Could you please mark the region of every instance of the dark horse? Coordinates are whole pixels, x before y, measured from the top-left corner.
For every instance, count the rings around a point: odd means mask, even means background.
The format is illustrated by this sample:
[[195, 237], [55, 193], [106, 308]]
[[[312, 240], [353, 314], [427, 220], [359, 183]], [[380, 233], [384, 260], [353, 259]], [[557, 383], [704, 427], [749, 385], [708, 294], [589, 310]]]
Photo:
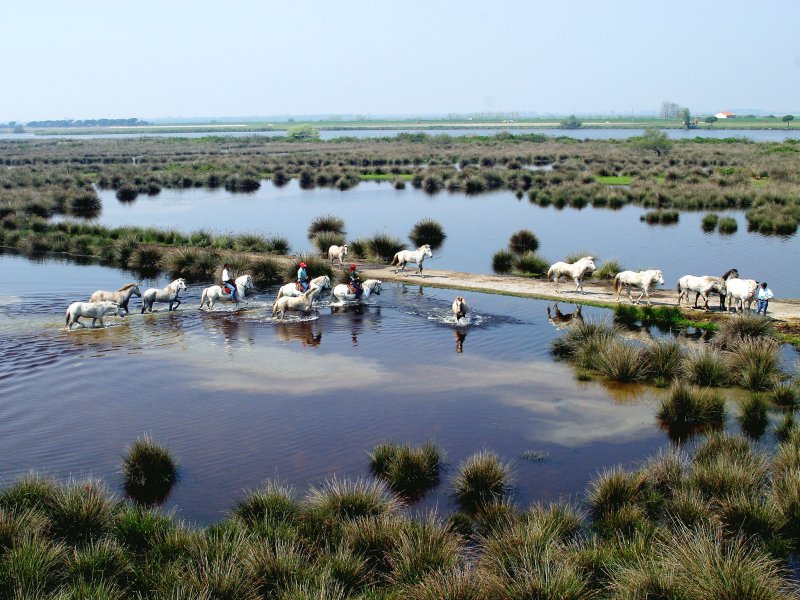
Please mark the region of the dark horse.
[[[729, 279], [738, 278], [739, 276], [738, 269], [732, 268], [722, 275], [720, 279], [726, 281]], [[718, 293], [720, 297], [720, 310], [724, 309], [726, 295], [721, 289], [719, 292], [713, 291], [709, 291], [709, 296], [713, 293]], [[696, 293], [694, 305], [695, 308], [698, 308], [697, 304], [700, 294]]]

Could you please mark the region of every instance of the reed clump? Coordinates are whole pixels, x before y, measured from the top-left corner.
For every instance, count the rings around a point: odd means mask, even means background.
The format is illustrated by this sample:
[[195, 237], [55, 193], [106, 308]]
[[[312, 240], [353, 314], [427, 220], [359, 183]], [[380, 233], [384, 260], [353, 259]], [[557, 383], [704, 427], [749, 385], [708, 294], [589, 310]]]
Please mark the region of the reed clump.
[[403, 498], [410, 500], [416, 500], [420, 498], [429, 490], [439, 483], [441, 464], [441, 452], [437, 446], [430, 441], [417, 447], [406, 444], [379, 444], [370, 454], [370, 467], [373, 473], [387, 482], [391, 490]]
[[177, 461], [169, 450], [155, 441], [151, 436], [146, 434], [136, 439], [128, 449], [122, 462], [121, 469], [124, 489], [128, 496], [143, 504], [159, 504], [165, 500], [178, 478], [178, 470]]
[[450, 482], [454, 498], [461, 508], [469, 514], [474, 514], [490, 503], [506, 498], [510, 494], [513, 478], [511, 467], [508, 463], [503, 462], [495, 453], [488, 451], [481, 451], [466, 459], [451, 478]]
[[427, 243], [433, 249], [439, 248], [447, 237], [441, 224], [433, 219], [427, 218], [419, 221], [415, 224], [409, 234], [409, 238], [415, 246], [421, 246]]

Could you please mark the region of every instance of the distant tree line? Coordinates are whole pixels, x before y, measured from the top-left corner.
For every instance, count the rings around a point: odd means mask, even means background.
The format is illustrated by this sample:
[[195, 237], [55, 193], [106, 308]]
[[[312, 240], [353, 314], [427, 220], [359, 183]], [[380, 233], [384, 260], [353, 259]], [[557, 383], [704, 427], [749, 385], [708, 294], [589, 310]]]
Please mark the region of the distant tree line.
[[72, 119], [31, 121], [25, 125], [32, 128], [39, 127], [98, 127], [121, 126], [151, 125], [147, 122], [136, 118], [130, 118], [126, 119], [96, 119], [74, 120]]

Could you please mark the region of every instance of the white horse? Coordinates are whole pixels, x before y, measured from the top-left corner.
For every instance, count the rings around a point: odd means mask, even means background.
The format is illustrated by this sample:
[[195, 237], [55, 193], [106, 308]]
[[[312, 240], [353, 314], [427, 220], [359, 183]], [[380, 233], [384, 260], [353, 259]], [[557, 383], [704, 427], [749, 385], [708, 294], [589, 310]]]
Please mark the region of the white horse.
[[[210, 310], [217, 301], [229, 302], [233, 301], [230, 294], [225, 293], [220, 285], [215, 285], [204, 289], [201, 295], [201, 302], [199, 308], [202, 309], [206, 304]], [[246, 303], [245, 297], [253, 290], [252, 275], [246, 274], [235, 279], [237, 297]]]
[[676, 290], [678, 294], [677, 306], [680, 306], [682, 300], [685, 296], [687, 304], [690, 304], [689, 293], [693, 291], [697, 293], [695, 300], [695, 308], [696, 306], [698, 297], [703, 297], [705, 310], [709, 311], [708, 302], [710, 292], [714, 292], [722, 295], [726, 295], [726, 283], [724, 279], [713, 276], [701, 276], [685, 275], [678, 281]]
[[328, 257], [331, 263], [338, 258], [340, 262], [340, 267], [343, 266], [343, 259], [348, 253], [348, 249], [347, 245], [337, 246], [339, 245], [331, 245], [328, 251]]
[[558, 285], [561, 276], [565, 275], [570, 277], [575, 281], [576, 287], [576, 291], [580, 290], [581, 294], [585, 294], [582, 285], [583, 280], [586, 274], [593, 272], [596, 268], [592, 256], [587, 256], [580, 259], [574, 263], [558, 262], [550, 266], [547, 275], [548, 283], [553, 277], [555, 280], [556, 288], [556, 292], [559, 293]]
[[[664, 281], [662, 272], [659, 270], [647, 270], [638, 272], [628, 271], [624, 271], [617, 274], [614, 279], [613, 288], [617, 295], [616, 300], [618, 303], [623, 286], [626, 287], [629, 298], [632, 303], [639, 304], [643, 296], [646, 297], [648, 305], [652, 304], [650, 300], [649, 289], [653, 284], [663, 285]], [[631, 287], [636, 287], [641, 289], [642, 291], [638, 299], [634, 303], [631, 293]]]
[[[719, 279], [726, 281], [733, 278], [738, 278], [739, 276], [738, 269], [732, 268], [725, 272]], [[725, 306], [726, 288], [723, 287], [720, 291], [711, 290], [708, 294], [717, 293], [720, 298], [720, 310], [723, 310], [724, 306]], [[699, 298], [700, 294], [696, 292], [694, 307], [697, 308], [697, 302]], [[688, 295], [687, 298], [688, 301]]]
[[[371, 294], [380, 295], [382, 282], [380, 280], [370, 279], [363, 282], [362, 287], [363, 292], [362, 293], [361, 300], [366, 300]], [[340, 284], [335, 286], [332, 293], [333, 296], [338, 299], [340, 304], [346, 301], [351, 301], [356, 300], [355, 294], [350, 291], [348, 284]]]
[[286, 310], [308, 312], [312, 309], [314, 298], [319, 288], [311, 287], [304, 293], [300, 297], [284, 296], [276, 300], [273, 306], [272, 315], [274, 317], [279, 313], [279, 318], [283, 321]]
[[132, 294], [140, 298], [142, 294], [139, 288], [139, 284], [133, 282], [124, 285], [115, 292], [109, 291], [99, 290], [93, 293], [89, 300], [90, 302], [109, 301], [116, 303], [121, 308], [128, 312], [128, 304]]
[[[295, 297], [302, 295], [304, 292], [297, 289], [297, 283], [290, 283], [281, 287], [278, 292], [276, 299], [286, 296]], [[323, 275], [312, 279], [309, 283], [309, 289], [312, 287], [316, 287], [321, 291], [326, 289], [330, 289], [331, 285], [330, 277]]]
[[466, 317], [468, 310], [468, 306], [465, 300], [462, 296], [457, 296], [454, 301], [451, 308], [457, 322], [462, 318]]
[[744, 311], [745, 304], [746, 302], [748, 311], [750, 311], [755, 292], [758, 286], [758, 282], [751, 279], [745, 279], [733, 278], [726, 281], [727, 295], [727, 308], [729, 312], [733, 303], [734, 310]]
[[145, 291], [142, 296], [142, 314], [148, 311], [153, 312], [153, 302], [165, 302], [169, 303], [169, 311], [176, 310], [181, 303], [178, 297], [180, 291], [186, 290], [185, 280], [182, 277], [173, 281], [162, 289], [150, 288]]
[[418, 266], [417, 273], [421, 275], [423, 268], [423, 262], [425, 257], [432, 258], [432, 252], [429, 244], [426, 244], [413, 251], [405, 250], [401, 250], [395, 254], [391, 263], [390, 266], [397, 266], [394, 272], [397, 274], [399, 269], [405, 273], [405, 267], [407, 263], [416, 263]]
[[77, 323], [82, 327], [87, 327], [78, 320], [82, 317], [92, 317], [92, 327], [95, 327], [97, 321], [100, 321], [100, 327], [104, 326], [103, 319], [105, 315], [111, 315], [124, 317], [126, 313], [118, 304], [110, 301], [96, 301], [94, 302], [74, 302], [67, 307], [65, 324], [67, 329], [71, 329], [73, 324]]

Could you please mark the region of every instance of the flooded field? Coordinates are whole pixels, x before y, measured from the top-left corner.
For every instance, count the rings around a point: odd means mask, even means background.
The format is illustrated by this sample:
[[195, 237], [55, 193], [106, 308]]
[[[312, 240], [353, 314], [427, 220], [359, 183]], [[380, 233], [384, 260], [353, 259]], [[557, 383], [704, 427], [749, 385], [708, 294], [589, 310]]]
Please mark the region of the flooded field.
[[743, 211], [723, 212], [737, 220], [740, 229], [734, 234], [704, 233], [700, 225], [705, 212], [681, 212], [679, 223], [672, 225], [650, 225], [639, 220], [646, 209], [630, 205], [618, 210], [586, 208], [582, 210], [543, 208], [506, 191], [471, 196], [442, 192], [433, 196], [411, 187], [398, 191], [389, 183], [364, 182], [344, 192], [329, 188], [301, 189], [295, 179], [281, 188], [265, 180], [259, 190], [251, 194], [234, 194], [221, 189], [164, 190], [152, 197], [141, 195], [132, 204], [119, 202], [112, 191], [100, 191], [103, 208], [99, 221], [108, 226], [133, 225], [174, 228], [187, 232], [210, 226], [216, 231], [255, 232], [286, 236], [296, 254], [312, 250], [306, 235], [308, 224], [319, 215], [334, 214], [344, 219], [349, 239], [373, 235], [377, 231], [388, 232], [404, 240], [415, 223], [426, 216], [441, 222], [448, 237], [428, 264], [429, 268], [490, 273], [493, 252], [506, 247], [510, 235], [521, 228], [533, 230], [541, 241], [539, 252], [553, 263], [576, 251], [591, 252], [602, 260], [615, 258], [627, 269], [660, 268], [664, 273], [666, 287], [673, 288], [677, 279], [686, 274], [722, 274], [734, 266], [744, 277], [768, 281], [777, 296], [800, 297], [800, 280], [787, 278], [784, 265], [800, 262], [800, 237], [748, 233]]
[[[0, 480], [4, 485], [32, 469], [59, 477], [97, 476], [119, 489], [119, 465], [126, 445], [146, 431], [175, 452], [181, 462], [181, 478], [165, 505], [192, 522], [207, 523], [219, 520], [245, 491], [276, 475], [302, 491], [330, 476], [368, 475], [367, 452], [380, 442], [433, 440], [444, 450], [449, 467], [485, 447], [515, 462], [519, 502], [575, 497], [602, 466], [632, 464], [670, 444], [655, 418], [657, 390], [577, 381], [571, 366], [551, 360], [547, 345], [558, 333], [547, 318], [545, 302], [496, 295], [464, 294], [474, 311], [466, 324], [456, 325], [448, 309], [455, 291], [386, 283], [381, 294], [364, 306], [335, 308], [325, 298], [313, 316], [277, 323], [269, 316], [274, 290], [259, 290], [246, 309], [222, 308], [212, 313], [197, 309], [201, 286], [190, 286], [180, 310], [141, 316], [139, 298], [133, 298], [128, 318], [108, 318], [106, 329], [64, 331], [64, 307], [98, 289], [116, 289], [131, 276], [113, 269], [47, 260], [39, 262], [8, 255], [0, 257], [4, 277], [0, 285], [0, 414]], [[449, 511], [446, 479], [420, 506]], [[544, 462], [527, 462], [521, 458], [528, 451], [546, 452]], [[586, 308], [585, 317], [605, 318], [608, 311]], [[144, 287], [168, 283], [160, 280], [143, 282]]]

